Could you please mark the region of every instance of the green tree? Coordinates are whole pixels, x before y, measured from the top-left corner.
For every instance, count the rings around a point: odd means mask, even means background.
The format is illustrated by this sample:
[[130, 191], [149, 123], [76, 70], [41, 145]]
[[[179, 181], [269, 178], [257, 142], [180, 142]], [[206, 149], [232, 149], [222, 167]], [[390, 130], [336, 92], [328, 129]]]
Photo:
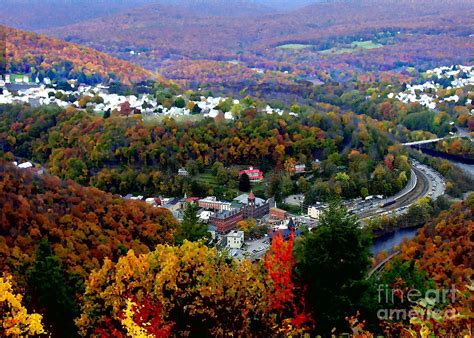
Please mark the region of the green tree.
[[175, 107], [180, 108], [185, 108], [186, 106], [186, 102], [183, 97], [178, 97], [176, 98], [174, 103]]
[[316, 323], [318, 334], [330, 334], [332, 329], [345, 330], [347, 326], [345, 316], [354, 315], [360, 304], [361, 296], [366, 288], [365, 278], [370, 264], [370, 250], [371, 240], [368, 234], [360, 229], [357, 218], [348, 214], [347, 210], [339, 204], [333, 202], [321, 217], [320, 224], [315, 230], [305, 233], [300, 240], [296, 243], [295, 254], [297, 261], [297, 273], [307, 288], [306, 300], [312, 311]]
[[55, 333], [59, 336], [67, 336], [71, 337], [75, 336], [76, 328], [74, 323], [74, 319], [79, 313], [79, 307], [75, 299], [75, 290], [67, 284], [70, 276], [63, 271], [61, 261], [53, 252], [50, 243], [44, 240], [39, 243], [36, 255], [36, 259], [28, 274], [28, 285], [31, 292], [32, 304], [39, 307], [40, 312], [45, 314], [45, 321], [52, 326], [51, 331]]
[[191, 241], [197, 241], [208, 237], [209, 233], [208, 232], [207, 226], [199, 221], [199, 217], [197, 216], [198, 206], [195, 204], [187, 204], [184, 214], [183, 220], [176, 236], [176, 243], [180, 245], [186, 240]]
[[249, 192], [251, 188], [250, 180], [249, 176], [245, 173], [241, 175], [239, 179], [239, 190], [243, 192]]
[[380, 275], [374, 274], [369, 281], [369, 286], [361, 306], [361, 315], [367, 321], [368, 329], [375, 333], [383, 334], [380, 330], [380, 316], [386, 316], [385, 309], [403, 309], [408, 311], [415, 305], [417, 301], [421, 300], [429, 289], [435, 289], [436, 285], [434, 281], [430, 279], [425, 271], [421, 270], [415, 265], [415, 261], [404, 261], [397, 258], [391, 261]]

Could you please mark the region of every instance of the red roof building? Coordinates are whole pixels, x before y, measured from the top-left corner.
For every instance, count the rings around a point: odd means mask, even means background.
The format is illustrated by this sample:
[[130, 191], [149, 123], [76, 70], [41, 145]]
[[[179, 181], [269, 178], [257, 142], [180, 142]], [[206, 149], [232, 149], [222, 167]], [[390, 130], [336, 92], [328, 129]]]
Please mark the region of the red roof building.
[[262, 182], [264, 177], [263, 174], [263, 172], [253, 167], [249, 167], [249, 169], [241, 171], [239, 174], [240, 176], [244, 174], [247, 174], [249, 178], [251, 183], [254, 184]]

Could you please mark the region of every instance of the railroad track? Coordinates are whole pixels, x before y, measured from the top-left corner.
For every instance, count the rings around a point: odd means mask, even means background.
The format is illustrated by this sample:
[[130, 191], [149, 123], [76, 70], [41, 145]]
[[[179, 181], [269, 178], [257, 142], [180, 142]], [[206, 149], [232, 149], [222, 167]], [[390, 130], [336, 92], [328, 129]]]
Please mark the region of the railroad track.
[[360, 219], [365, 219], [383, 214], [392, 212], [404, 207], [408, 207], [419, 199], [426, 196], [430, 189], [430, 184], [429, 179], [423, 172], [416, 168], [413, 168], [413, 171], [417, 177], [417, 181], [414, 189], [405, 195], [397, 199], [395, 203], [382, 209], [375, 209], [360, 215]]

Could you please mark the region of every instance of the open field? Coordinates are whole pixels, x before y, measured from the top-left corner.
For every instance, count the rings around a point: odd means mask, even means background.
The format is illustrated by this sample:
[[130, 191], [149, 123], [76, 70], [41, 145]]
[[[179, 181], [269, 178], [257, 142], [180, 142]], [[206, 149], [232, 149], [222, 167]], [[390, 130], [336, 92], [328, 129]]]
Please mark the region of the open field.
[[369, 40], [366, 41], [356, 41], [351, 43], [350, 47], [334, 47], [330, 49], [320, 51], [321, 54], [339, 54], [350, 53], [362, 50], [378, 49], [384, 46], [382, 45]]
[[303, 44], [287, 44], [276, 47], [279, 49], [290, 50], [298, 50], [305, 49], [313, 47], [313, 45]]

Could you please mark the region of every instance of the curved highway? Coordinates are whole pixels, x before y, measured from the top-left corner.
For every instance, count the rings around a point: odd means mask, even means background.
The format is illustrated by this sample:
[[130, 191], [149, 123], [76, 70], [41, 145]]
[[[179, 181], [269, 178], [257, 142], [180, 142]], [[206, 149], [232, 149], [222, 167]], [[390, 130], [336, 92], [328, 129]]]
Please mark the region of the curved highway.
[[361, 219], [369, 219], [386, 214], [400, 214], [406, 212], [411, 205], [421, 198], [426, 197], [435, 198], [443, 194], [444, 194], [444, 181], [440, 174], [426, 166], [414, 161], [413, 166], [413, 171], [417, 178], [415, 187], [410, 191], [398, 199], [397, 199], [395, 203], [383, 208], [375, 205], [367, 210], [357, 213]]

